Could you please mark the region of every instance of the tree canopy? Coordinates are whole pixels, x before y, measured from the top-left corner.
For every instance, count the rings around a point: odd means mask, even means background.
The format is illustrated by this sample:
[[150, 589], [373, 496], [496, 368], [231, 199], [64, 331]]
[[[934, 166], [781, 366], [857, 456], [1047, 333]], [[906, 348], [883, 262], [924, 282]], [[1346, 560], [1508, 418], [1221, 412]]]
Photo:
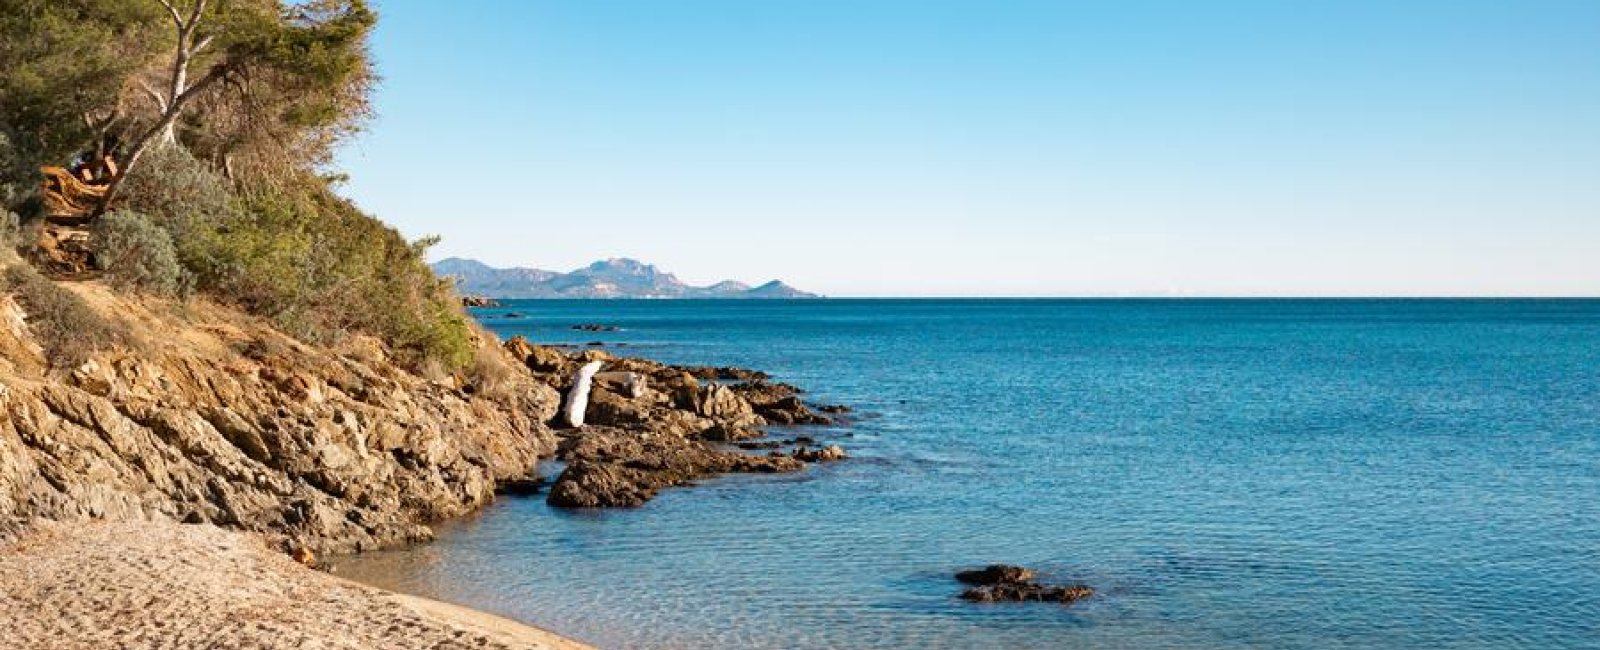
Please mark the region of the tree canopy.
[[376, 80], [367, 43], [378, 17], [364, 0], [0, 0], [0, 209], [27, 213], [28, 193], [40, 183], [39, 167], [103, 159], [115, 162], [87, 171], [86, 183], [100, 183], [104, 193], [97, 211], [126, 210], [121, 231], [136, 251], [166, 250], [146, 242], [170, 236], [172, 255], [123, 263], [118, 268], [177, 270], [198, 292], [275, 320], [284, 329], [309, 340], [333, 338], [352, 331], [373, 334], [387, 342], [399, 358], [418, 367], [464, 368], [472, 361], [471, 333], [452, 288], [430, 273], [423, 256], [430, 239], [413, 243], [334, 192], [330, 165], [336, 146], [361, 128], [371, 111], [369, 97]]

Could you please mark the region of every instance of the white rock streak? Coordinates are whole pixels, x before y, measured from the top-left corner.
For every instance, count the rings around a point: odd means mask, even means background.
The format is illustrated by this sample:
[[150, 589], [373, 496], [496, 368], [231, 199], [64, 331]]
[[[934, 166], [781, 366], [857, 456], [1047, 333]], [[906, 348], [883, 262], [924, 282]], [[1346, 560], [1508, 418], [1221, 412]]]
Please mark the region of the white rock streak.
[[569, 425], [573, 427], [579, 427], [583, 426], [588, 399], [594, 375], [598, 372], [602, 365], [602, 361], [593, 361], [584, 365], [576, 372], [573, 384], [567, 396], [564, 414]]

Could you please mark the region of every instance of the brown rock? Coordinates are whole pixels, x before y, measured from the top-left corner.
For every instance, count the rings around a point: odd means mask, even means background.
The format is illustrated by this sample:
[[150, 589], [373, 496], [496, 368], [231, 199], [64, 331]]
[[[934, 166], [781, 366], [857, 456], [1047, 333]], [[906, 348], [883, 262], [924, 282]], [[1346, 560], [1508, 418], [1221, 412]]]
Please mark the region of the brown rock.
[[1025, 567], [1010, 565], [990, 565], [982, 569], [962, 571], [955, 574], [956, 579], [966, 584], [981, 585], [1003, 583], [1021, 583], [1031, 581], [1036, 578], [1036, 572]]
[[701, 477], [726, 473], [765, 473], [798, 471], [804, 464], [791, 458], [767, 458], [719, 450], [703, 442], [674, 436], [596, 427], [583, 436], [564, 443], [558, 455], [569, 463], [551, 489], [547, 502], [557, 507], [626, 507], [639, 505], [654, 497], [662, 488], [685, 484]]
[[961, 595], [962, 599], [974, 602], [1054, 602], [1068, 604], [1092, 596], [1094, 592], [1092, 588], [1082, 585], [1058, 586], [1047, 586], [1030, 583], [1002, 583], [1000, 584], [978, 586], [965, 590]]
[[762, 432], [754, 428], [730, 426], [725, 424], [717, 424], [700, 433], [700, 439], [715, 442], [730, 442], [755, 439], [764, 436]]
[[1093, 588], [1083, 585], [1050, 586], [1032, 582], [1037, 575], [1033, 570], [1014, 565], [991, 565], [982, 569], [958, 572], [955, 578], [964, 583], [976, 585], [962, 592], [961, 598], [974, 602], [1056, 602], [1067, 604], [1093, 595]]
[[795, 450], [791, 455], [795, 459], [805, 462], [829, 462], [847, 459], [847, 455], [844, 449], [836, 444], [817, 450], [811, 450], [805, 447], [801, 447]]
[[181, 309], [118, 293], [96, 283], [62, 284], [102, 315], [129, 323], [143, 342], [138, 350], [98, 352], [73, 375], [50, 375], [14, 302], [0, 299], [0, 448], [0, 517], [59, 519], [94, 518], [140, 520], [156, 518], [202, 522], [296, 537], [315, 555], [391, 546], [430, 538], [429, 522], [470, 513], [491, 501], [498, 481], [529, 475], [538, 459], [554, 452], [555, 436], [543, 425], [559, 403], [555, 391], [516, 366], [502, 397], [470, 396], [392, 365], [383, 356], [305, 345], [276, 332], [257, 319], [199, 300]]

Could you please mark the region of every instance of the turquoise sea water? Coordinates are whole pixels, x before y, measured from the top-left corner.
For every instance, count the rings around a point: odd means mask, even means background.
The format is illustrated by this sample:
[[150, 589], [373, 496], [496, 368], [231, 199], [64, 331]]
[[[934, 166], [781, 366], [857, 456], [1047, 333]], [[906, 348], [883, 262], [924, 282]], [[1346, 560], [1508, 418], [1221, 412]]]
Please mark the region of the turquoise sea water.
[[[446, 526], [438, 543], [343, 561], [344, 575], [501, 613], [609, 648], [1318, 648], [1600, 648], [1600, 301], [961, 301], [531, 301], [480, 312], [497, 332], [552, 343], [627, 343], [618, 351], [674, 362], [756, 367], [808, 389], [818, 401], [851, 404], [861, 418], [833, 435], [855, 458], [793, 476], [734, 476], [671, 492], [640, 509], [593, 512], [553, 511], [539, 498], [505, 498], [481, 516]], [[1041, 567], [1048, 579], [1091, 583], [1100, 595], [1076, 605], [972, 605], [959, 601], [952, 571], [995, 561]], [[615, 334], [571, 331], [585, 321], [621, 325]]]

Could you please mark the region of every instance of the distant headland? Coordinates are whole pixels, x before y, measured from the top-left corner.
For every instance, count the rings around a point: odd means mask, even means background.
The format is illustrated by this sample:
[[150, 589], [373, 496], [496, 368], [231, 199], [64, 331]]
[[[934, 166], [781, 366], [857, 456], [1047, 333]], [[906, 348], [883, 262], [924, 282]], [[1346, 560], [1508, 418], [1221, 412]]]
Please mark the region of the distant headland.
[[617, 258], [600, 261], [567, 273], [531, 268], [496, 268], [476, 260], [451, 257], [432, 264], [435, 274], [454, 279], [460, 293], [498, 298], [723, 298], [756, 299], [817, 298], [821, 296], [794, 288], [778, 280], [755, 286], [728, 279], [706, 287], [692, 286], [650, 264], [631, 259]]

